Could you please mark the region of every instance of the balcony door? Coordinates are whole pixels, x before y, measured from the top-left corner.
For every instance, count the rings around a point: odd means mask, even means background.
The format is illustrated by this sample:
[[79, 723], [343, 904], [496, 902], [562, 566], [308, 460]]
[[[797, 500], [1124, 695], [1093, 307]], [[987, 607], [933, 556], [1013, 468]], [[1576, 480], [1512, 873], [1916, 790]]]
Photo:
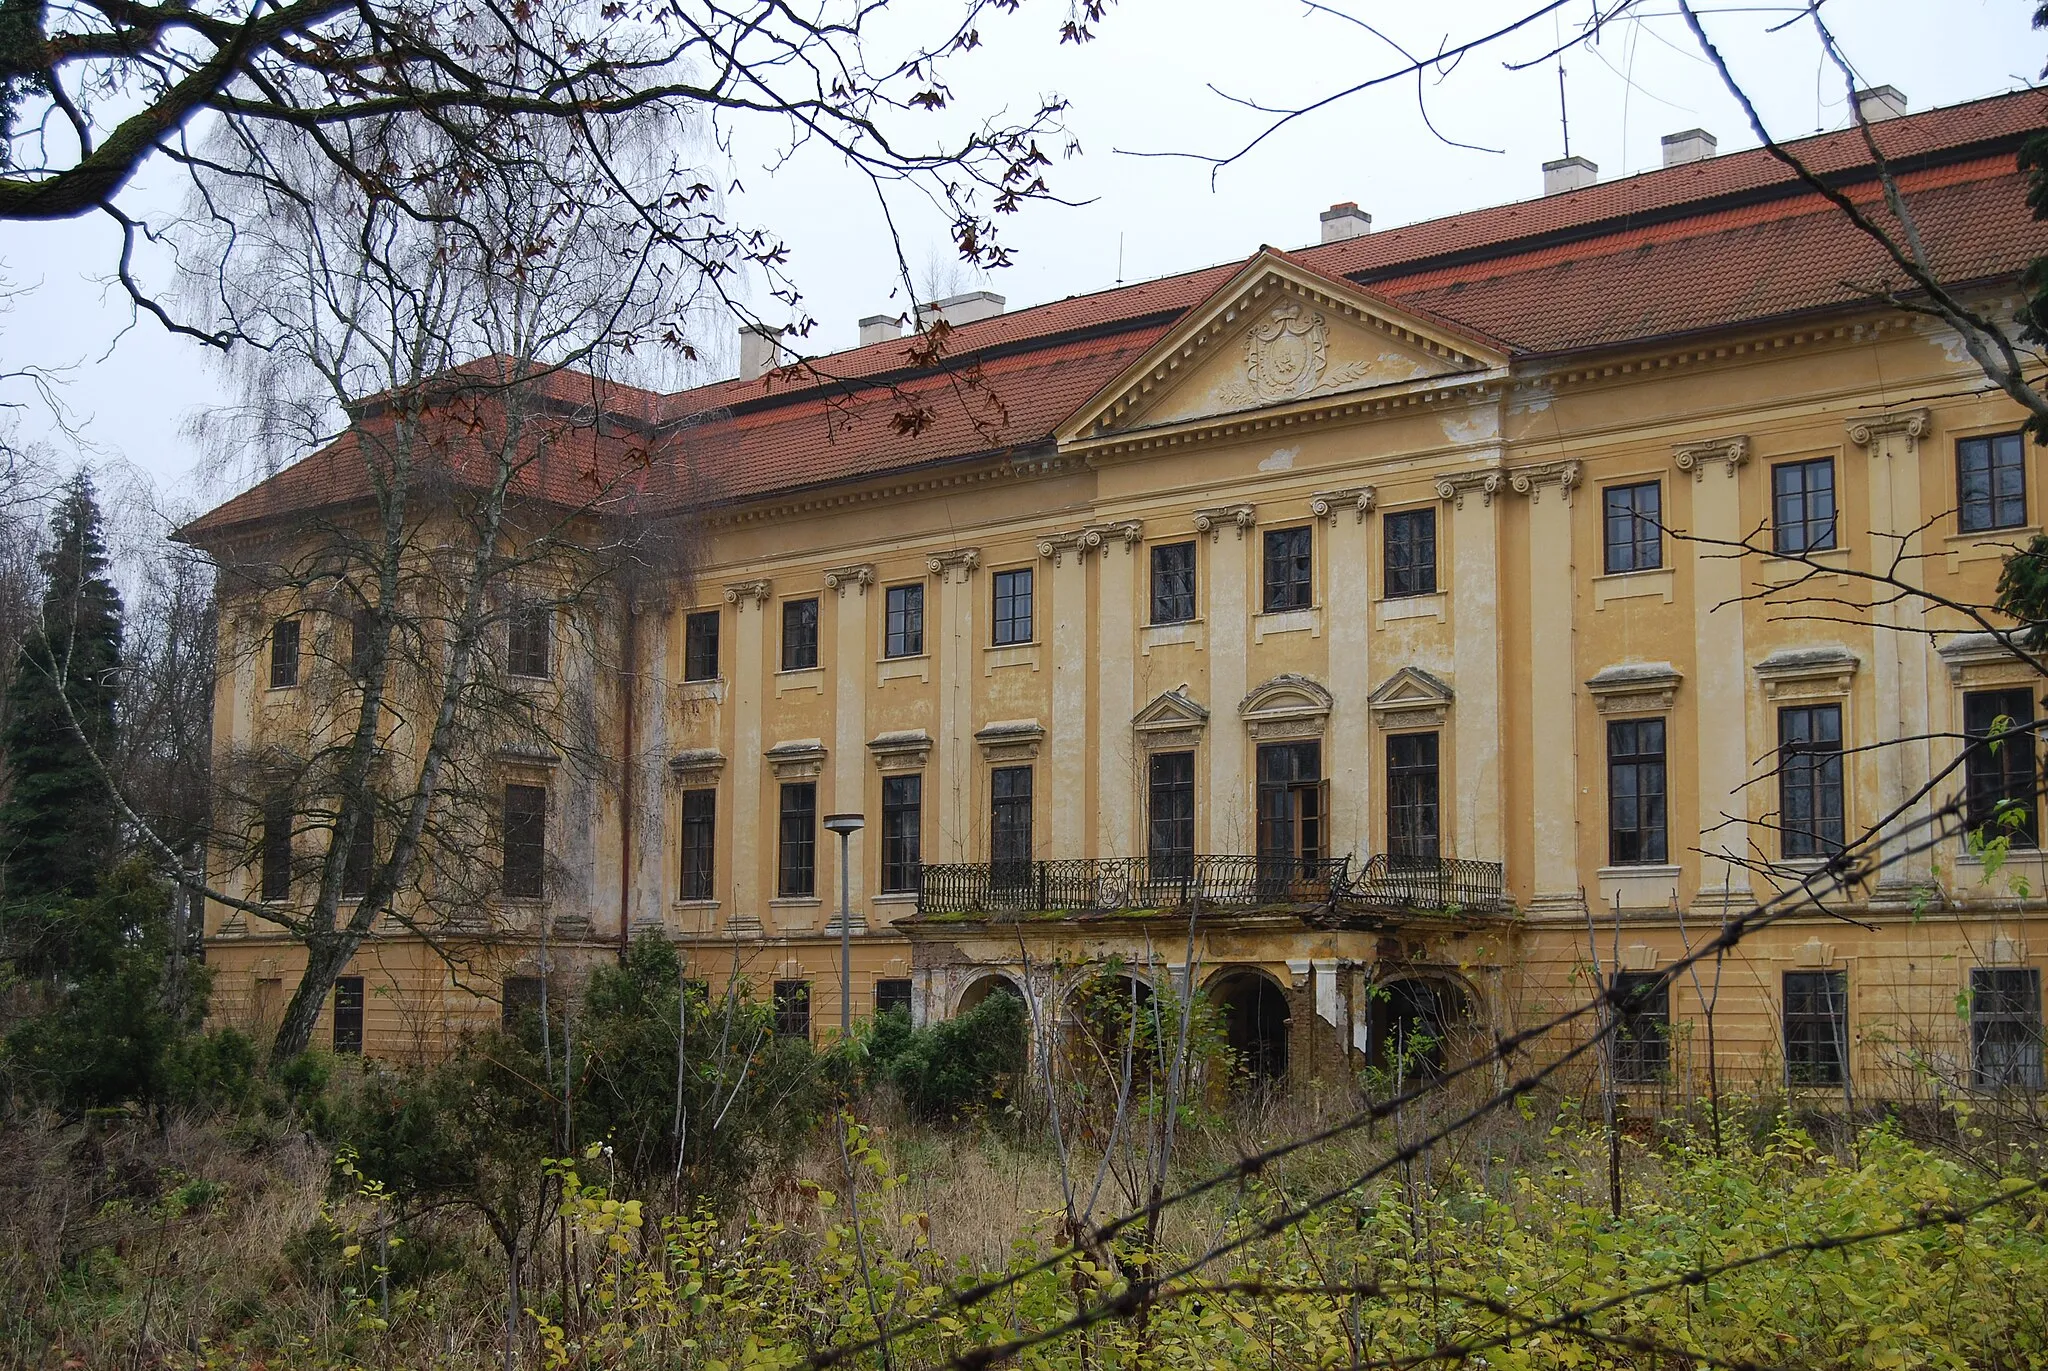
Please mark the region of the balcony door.
[[1261, 745], [1257, 750], [1257, 854], [1261, 892], [1277, 898], [1298, 882], [1314, 881], [1320, 876], [1322, 860], [1327, 856], [1327, 784], [1322, 775], [1320, 740]]
[[996, 768], [991, 773], [991, 886], [998, 890], [1018, 891], [1028, 889], [1032, 879], [1033, 836], [1033, 774], [1030, 766]]

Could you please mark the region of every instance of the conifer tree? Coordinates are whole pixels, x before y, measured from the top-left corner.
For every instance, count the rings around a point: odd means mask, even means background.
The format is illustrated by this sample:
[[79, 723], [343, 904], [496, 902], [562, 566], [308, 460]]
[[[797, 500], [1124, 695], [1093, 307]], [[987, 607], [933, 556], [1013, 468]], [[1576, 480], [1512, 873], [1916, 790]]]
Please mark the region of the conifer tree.
[[92, 483], [82, 473], [67, 484], [52, 521], [52, 545], [41, 561], [47, 582], [39, 620], [24, 641], [7, 694], [8, 716], [0, 741], [7, 765], [8, 794], [0, 809], [0, 863], [4, 863], [4, 894], [16, 956], [45, 969], [62, 959], [62, 949], [42, 945], [35, 909], [51, 902], [91, 896], [114, 859], [118, 830], [116, 810], [96, 758], [112, 756], [121, 644], [121, 602], [113, 585]]

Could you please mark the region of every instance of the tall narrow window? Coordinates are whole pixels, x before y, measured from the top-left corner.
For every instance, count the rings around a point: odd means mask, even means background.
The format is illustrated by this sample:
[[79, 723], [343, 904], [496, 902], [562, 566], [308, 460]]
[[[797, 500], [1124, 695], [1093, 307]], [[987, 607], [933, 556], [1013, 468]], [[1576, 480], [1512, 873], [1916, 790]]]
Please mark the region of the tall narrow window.
[[780, 787], [777, 894], [782, 897], [810, 897], [816, 892], [816, 784], [811, 782], [789, 782]]
[[889, 1013], [901, 1013], [907, 1017], [911, 1013], [913, 993], [913, 981], [907, 978], [878, 978], [875, 983], [875, 1011], [877, 1015]]
[[1383, 596], [1388, 599], [1435, 593], [1437, 588], [1436, 565], [1436, 510], [1425, 508], [1388, 513], [1383, 517], [1384, 565]]
[[1779, 711], [1780, 758], [1779, 769], [1781, 849], [1787, 858], [1830, 856], [1842, 849], [1844, 842], [1844, 796], [1840, 705], [1786, 707]]
[[550, 673], [551, 643], [554, 610], [552, 605], [540, 602], [521, 602], [508, 615], [506, 669], [510, 675], [532, 678], [546, 678]]
[[283, 901], [289, 898], [293, 871], [293, 814], [287, 806], [273, 805], [263, 815], [260, 832], [260, 898], [265, 901]]
[[1843, 1083], [1848, 1046], [1847, 971], [1784, 972], [1784, 1049], [1787, 1083], [1797, 1085], [1839, 1085]]
[[1603, 493], [1604, 515], [1604, 569], [1608, 575], [1661, 568], [1661, 483], [1652, 481], [1607, 488]]
[[1960, 530], [1967, 533], [2024, 526], [2027, 520], [2024, 450], [2021, 433], [2013, 433], [1961, 439], [1957, 445], [1958, 489], [1958, 513]]
[[776, 1033], [779, 1037], [808, 1039], [810, 1035], [811, 986], [807, 980], [777, 980], [773, 987]]
[[1968, 821], [1971, 827], [1990, 826], [1986, 836], [2010, 835], [2015, 845], [2038, 845], [2038, 810], [2034, 696], [2028, 688], [1968, 693], [1964, 694], [1964, 727], [1968, 749], [1965, 760]]
[[1393, 858], [1436, 859], [1440, 854], [1439, 783], [1439, 734], [1433, 732], [1391, 735], [1388, 739], [1388, 853]]
[[689, 681], [708, 681], [717, 679], [719, 672], [721, 614], [717, 609], [692, 613], [685, 619], [684, 664], [684, 680]]
[[1779, 464], [1772, 468], [1774, 547], [1780, 554], [1799, 554], [1830, 549], [1837, 546], [1837, 511], [1833, 459], [1823, 459]]
[[1266, 612], [1279, 612], [1308, 607], [1312, 604], [1312, 527], [1303, 527], [1267, 531], [1264, 536], [1264, 555], [1263, 606]]
[[1196, 578], [1195, 561], [1196, 547], [1193, 541], [1155, 546], [1150, 551], [1151, 585], [1151, 623], [1158, 624], [1188, 622], [1196, 617], [1195, 600]]
[[1650, 1083], [1663, 1079], [1668, 1066], [1670, 1024], [1669, 981], [1663, 974], [1623, 972], [1616, 977], [1617, 1003], [1613, 1051], [1616, 1077], [1622, 1082], [1635, 1084]]
[[886, 657], [895, 658], [921, 655], [924, 651], [924, 600], [925, 588], [921, 583], [889, 587], [886, 592], [884, 652]]
[[359, 1055], [363, 1052], [364, 1034], [364, 979], [360, 976], [343, 976], [336, 979], [332, 1020], [332, 1047], [336, 1054]]
[[350, 615], [348, 659], [350, 676], [360, 681], [369, 674], [376, 627], [375, 611], [367, 607], [359, 607]]
[[990, 640], [1000, 647], [1013, 643], [1027, 643], [1031, 641], [1031, 567], [1019, 567], [1012, 571], [999, 571], [989, 579], [995, 590], [995, 629]]
[[298, 617], [278, 619], [274, 624], [270, 638], [269, 684], [272, 689], [294, 687], [299, 684], [301, 637], [301, 626]]
[[1257, 751], [1257, 843], [1261, 883], [1313, 877], [1320, 860], [1326, 855], [1325, 790], [1320, 767], [1321, 743], [1312, 741], [1260, 745]]
[[997, 885], [1013, 887], [1028, 884], [1033, 853], [1033, 774], [1030, 766], [996, 768], [991, 773], [991, 880]]
[[921, 775], [885, 775], [882, 790], [882, 857], [881, 890], [885, 893], [914, 892], [919, 886], [921, 855]]
[[1185, 880], [1192, 875], [1195, 840], [1194, 785], [1194, 754], [1188, 751], [1156, 753], [1149, 758], [1149, 820], [1147, 852], [1152, 880]]
[[680, 899], [701, 901], [715, 899], [716, 789], [692, 787], [682, 794]]
[[537, 1024], [543, 1005], [543, 980], [537, 976], [515, 976], [504, 979], [501, 989], [501, 1029], [509, 1034], [531, 1024]]
[[1971, 969], [1970, 1022], [1974, 1081], [1978, 1086], [2042, 1088], [2044, 1081], [2041, 972], [2034, 968], [1976, 968]]
[[514, 784], [505, 786], [503, 805], [502, 866], [503, 893], [510, 898], [541, 898], [544, 892], [546, 814], [546, 789], [539, 786]]
[[1610, 828], [1610, 861], [1611, 865], [1660, 864], [1667, 860], [1665, 722], [1661, 719], [1611, 720], [1608, 725]]
[[819, 653], [819, 600], [813, 597], [782, 602], [782, 617], [781, 669], [785, 671], [808, 670], [818, 667]]
[[344, 855], [340, 894], [345, 898], [356, 899], [367, 893], [376, 860], [376, 829], [374, 815], [363, 813], [356, 817], [355, 826]]

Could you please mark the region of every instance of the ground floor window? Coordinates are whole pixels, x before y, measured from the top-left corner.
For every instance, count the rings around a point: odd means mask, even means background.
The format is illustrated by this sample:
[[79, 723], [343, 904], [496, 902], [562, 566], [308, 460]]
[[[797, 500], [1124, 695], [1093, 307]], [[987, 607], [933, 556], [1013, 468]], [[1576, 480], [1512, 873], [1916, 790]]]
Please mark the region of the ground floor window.
[[907, 978], [880, 978], [875, 983], [875, 1009], [877, 1014], [900, 1012], [906, 1015], [911, 1014], [913, 982]]
[[1792, 1085], [1842, 1085], [1846, 1072], [1848, 1037], [1846, 971], [1784, 972], [1783, 1026], [1786, 1079]]
[[334, 1053], [358, 1055], [364, 1050], [364, 979], [360, 976], [345, 976], [336, 979], [332, 1023], [332, 1044]]
[[809, 1039], [810, 1033], [811, 985], [806, 980], [777, 980], [773, 987], [776, 1034], [780, 1037]]
[[1616, 1016], [1614, 1048], [1615, 1074], [1620, 1083], [1651, 1083], [1663, 1079], [1668, 1069], [1670, 1020], [1669, 983], [1665, 976], [1655, 973], [1623, 972], [1616, 977]]
[[2041, 972], [2033, 968], [1978, 968], [1971, 970], [1970, 1022], [1974, 1081], [1978, 1086], [2040, 1088], [2044, 1083]]

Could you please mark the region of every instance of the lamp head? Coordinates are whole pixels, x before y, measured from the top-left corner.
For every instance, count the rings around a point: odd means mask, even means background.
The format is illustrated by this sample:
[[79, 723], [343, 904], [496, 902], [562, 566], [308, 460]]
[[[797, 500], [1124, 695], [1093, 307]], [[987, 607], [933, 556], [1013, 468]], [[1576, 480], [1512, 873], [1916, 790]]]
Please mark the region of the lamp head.
[[847, 835], [863, 830], [865, 822], [864, 816], [859, 813], [827, 814], [822, 821], [823, 827], [828, 831], [836, 834]]

